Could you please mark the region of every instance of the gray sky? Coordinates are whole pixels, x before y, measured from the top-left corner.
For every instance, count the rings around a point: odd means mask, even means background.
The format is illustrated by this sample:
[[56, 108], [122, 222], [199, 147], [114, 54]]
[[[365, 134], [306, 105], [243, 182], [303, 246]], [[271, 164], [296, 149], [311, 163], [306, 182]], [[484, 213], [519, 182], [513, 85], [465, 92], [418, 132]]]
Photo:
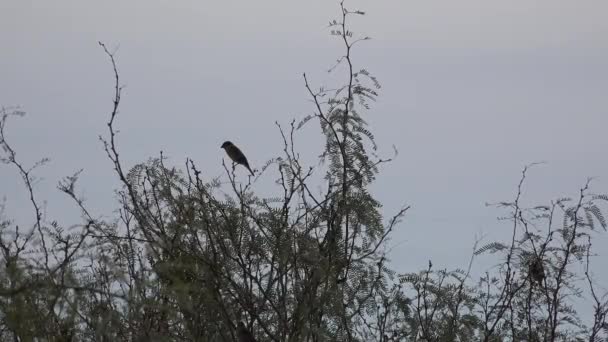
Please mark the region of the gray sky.
[[[601, 0], [427, 1], [348, 1], [347, 7], [366, 11], [368, 15], [354, 20], [352, 30], [374, 38], [354, 51], [354, 63], [371, 71], [383, 85], [379, 99], [367, 117], [384, 156], [391, 156], [393, 143], [399, 150], [398, 159], [383, 168], [374, 190], [390, 215], [404, 203], [413, 207], [392, 239], [394, 267], [407, 272], [424, 267], [430, 257], [437, 266], [465, 267], [475, 236], [483, 233], [488, 239], [504, 236], [508, 228], [494, 220], [502, 212], [485, 207], [483, 203], [513, 199], [523, 165], [542, 160], [548, 162], [530, 171], [524, 199], [527, 204], [545, 203], [557, 197], [576, 195], [588, 176], [598, 177], [593, 183], [594, 192], [608, 193], [606, 147], [608, 76], [608, 2]], [[47, 155], [53, 161], [37, 173], [45, 177], [38, 187], [41, 196], [48, 199], [49, 218], [60, 219], [68, 212], [76, 216], [77, 210], [54, 189], [59, 178], [84, 167], [81, 185], [90, 205], [98, 214], [112, 215], [113, 187], [117, 182], [97, 136], [104, 131], [111, 104], [113, 80], [109, 63], [96, 41], [119, 47], [117, 58], [125, 90], [119, 120], [121, 155], [128, 166], [156, 155], [161, 148], [178, 165], [188, 156], [194, 158], [210, 178], [222, 174], [220, 142], [230, 139], [244, 148], [254, 168], [280, 152], [280, 137], [273, 121], [284, 123], [312, 112], [301, 76], [306, 71], [316, 86], [328, 79], [325, 71], [339, 55], [340, 43], [328, 35], [327, 23], [339, 13], [336, 1], [160, 1], [1, 0], [0, 5], [0, 105], [20, 105], [29, 115], [10, 123], [9, 136], [20, 157], [30, 161]], [[0, 196], [8, 196], [7, 212], [15, 218], [25, 217], [22, 186], [14, 170], [0, 166]], [[320, 139], [318, 125], [310, 125], [299, 138], [301, 151], [312, 159], [319, 153]], [[596, 271], [608, 263], [608, 238], [598, 237]], [[269, 176], [258, 185], [268, 192]]]

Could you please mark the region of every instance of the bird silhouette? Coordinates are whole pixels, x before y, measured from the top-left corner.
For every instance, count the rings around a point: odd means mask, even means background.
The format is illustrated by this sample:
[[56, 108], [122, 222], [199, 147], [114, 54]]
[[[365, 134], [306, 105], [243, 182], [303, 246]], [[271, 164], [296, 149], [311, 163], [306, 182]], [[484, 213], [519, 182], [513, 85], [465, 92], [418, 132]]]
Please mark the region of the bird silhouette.
[[239, 342], [257, 342], [257, 341], [252, 334], [245, 326], [240, 320], [237, 325], [237, 331]]
[[230, 141], [225, 141], [221, 146], [225, 151], [232, 161], [238, 164], [242, 165], [247, 168], [252, 175], [254, 175], [254, 173], [250, 167], [247, 159], [241, 150]]
[[542, 286], [543, 281], [545, 278], [545, 274], [542, 259], [538, 258], [537, 257], [530, 265], [529, 270], [531, 278], [539, 284], [539, 286]]

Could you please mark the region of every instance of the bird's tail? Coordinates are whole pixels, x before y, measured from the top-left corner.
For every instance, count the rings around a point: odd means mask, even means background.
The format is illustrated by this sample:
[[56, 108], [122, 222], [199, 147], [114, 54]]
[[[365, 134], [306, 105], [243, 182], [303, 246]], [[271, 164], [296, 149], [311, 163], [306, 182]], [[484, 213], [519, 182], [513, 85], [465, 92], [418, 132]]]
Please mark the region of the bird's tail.
[[252, 170], [249, 165], [246, 165], [247, 170], [248, 169], [252, 176], [255, 176], [254, 172]]

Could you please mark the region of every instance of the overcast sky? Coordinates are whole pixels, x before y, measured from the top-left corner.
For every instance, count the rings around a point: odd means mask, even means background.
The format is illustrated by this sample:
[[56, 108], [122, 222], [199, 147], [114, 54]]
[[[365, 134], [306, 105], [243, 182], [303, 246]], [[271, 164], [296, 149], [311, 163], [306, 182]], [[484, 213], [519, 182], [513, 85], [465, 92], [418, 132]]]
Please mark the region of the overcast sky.
[[[423, 268], [430, 257], [437, 266], [465, 267], [475, 236], [484, 235], [487, 241], [504, 235], [508, 228], [494, 219], [503, 213], [483, 204], [513, 199], [522, 166], [532, 162], [548, 162], [531, 170], [523, 199], [528, 204], [541, 204], [561, 196], [574, 196], [589, 176], [598, 177], [592, 184], [594, 192], [608, 193], [608, 167], [606, 133], [608, 126], [608, 3], [604, 0], [427, 1], [348, 1], [347, 7], [366, 11], [368, 15], [354, 20], [352, 30], [374, 38], [354, 50], [353, 63], [371, 71], [383, 85], [379, 100], [366, 117], [384, 156], [391, 156], [393, 144], [400, 152], [393, 164], [385, 165], [373, 189], [388, 216], [405, 203], [413, 207], [391, 239], [393, 265], [402, 272]], [[96, 41], [118, 49], [116, 56], [125, 90], [118, 124], [122, 158], [128, 167], [162, 151], [177, 165], [188, 156], [196, 160], [208, 178], [222, 175], [220, 143], [229, 139], [242, 146], [254, 168], [280, 153], [281, 144], [275, 121], [285, 124], [313, 112], [300, 74], [307, 71], [313, 84], [320, 85], [327, 79], [326, 69], [340, 56], [339, 42], [328, 35], [327, 22], [339, 14], [337, 2], [325, 0], [303, 1], [161, 1], [1, 0], [0, 5], [0, 106], [20, 105], [28, 116], [9, 122], [9, 140], [26, 163], [47, 155], [52, 161], [37, 173], [45, 178], [37, 185], [41, 197], [46, 198], [49, 219], [58, 219], [79, 213], [54, 187], [61, 177], [84, 167], [81, 186], [91, 208], [99, 215], [112, 216], [116, 178], [99, 142], [111, 107], [113, 81], [110, 65]], [[28, 214], [23, 187], [14, 169], [0, 165], [0, 196], [7, 196], [7, 213], [18, 220]], [[298, 141], [301, 152], [313, 160], [321, 143], [318, 125], [309, 125]], [[608, 238], [599, 236], [597, 270], [608, 264]], [[269, 179], [260, 181], [261, 191], [271, 191]]]

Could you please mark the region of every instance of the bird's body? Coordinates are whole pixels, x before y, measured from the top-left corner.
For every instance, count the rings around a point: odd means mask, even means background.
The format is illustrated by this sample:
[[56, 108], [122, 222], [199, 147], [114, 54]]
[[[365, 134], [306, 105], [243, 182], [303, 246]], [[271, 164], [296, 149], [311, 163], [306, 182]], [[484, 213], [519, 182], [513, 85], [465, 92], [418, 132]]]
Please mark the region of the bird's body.
[[238, 164], [242, 165], [247, 168], [252, 175], [254, 175], [254, 173], [250, 167], [247, 159], [241, 150], [230, 141], [225, 141], [221, 146], [225, 151], [232, 161]]
[[542, 259], [539, 258], [535, 260], [530, 264], [530, 268], [529, 270], [531, 278], [541, 286], [542, 286], [543, 281], [545, 278], [545, 274]]
[[239, 342], [257, 342], [257, 341], [252, 334], [245, 326], [243, 322], [238, 321], [237, 331]]

